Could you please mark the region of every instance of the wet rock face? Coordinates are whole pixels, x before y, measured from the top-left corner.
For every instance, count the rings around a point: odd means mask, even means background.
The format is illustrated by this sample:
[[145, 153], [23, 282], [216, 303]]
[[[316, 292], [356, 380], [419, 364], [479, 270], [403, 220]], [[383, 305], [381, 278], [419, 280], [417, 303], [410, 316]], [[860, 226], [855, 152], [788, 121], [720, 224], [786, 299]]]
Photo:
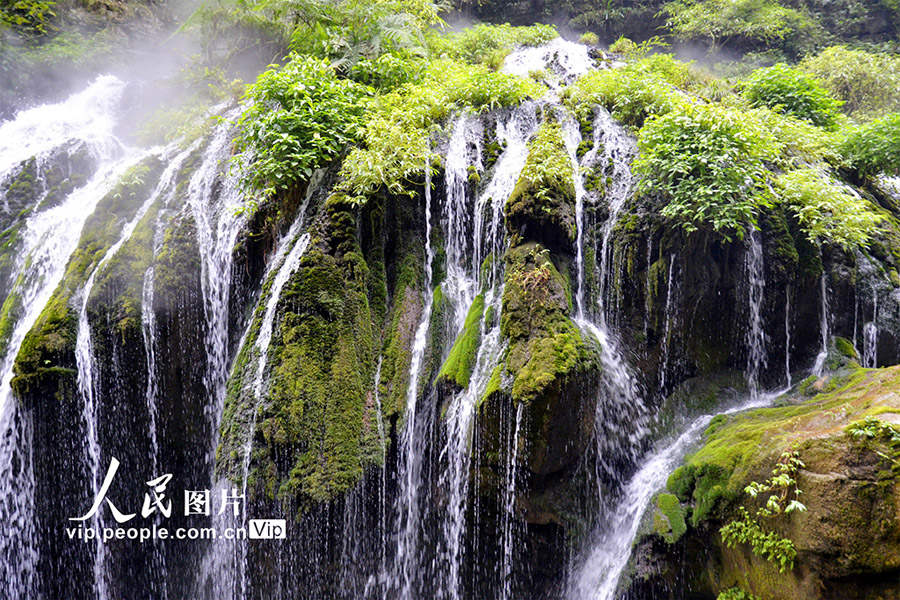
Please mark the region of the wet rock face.
[[[647, 531], [639, 540], [634, 562], [635, 572], [628, 598], [668, 598], [672, 590], [683, 590], [701, 597], [715, 597], [719, 592], [735, 586], [765, 598], [898, 598], [897, 574], [900, 569], [900, 479], [897, 466], [897, 446], [888, 429], [900, 421], [900, 406], [895, 391], [900, 371], [895, 367], [878, 371], [853, 371], [817, 382], [822, 392], [806, 399], [788, 397], [789, 406], [750, 413], [711, 424], [706, 444], [671, 476], [668, 486], [688, 516], [688, 529], [683, 538], [673, 539], [666, 528]], [[781, 573], [775, 564], [751, 553], [748, 544], [737, 544], [729, 548], [722, 541], [719, 528], [736, 518], [739, 505], [755, 512], [766, 499], [754, 500], [743, 491], [747, 484], [770, 477], [778, 451], [794, 447], [804, 464], [795, 477], [806, 511], [760, 519], [763, 527], [792, 542], [798, 554], [793, 567]], [[666, 512], [654, 507], [650, 515], [657, 525]], [[876, 412], [878, 421], [863, 419], [863, 415]]]

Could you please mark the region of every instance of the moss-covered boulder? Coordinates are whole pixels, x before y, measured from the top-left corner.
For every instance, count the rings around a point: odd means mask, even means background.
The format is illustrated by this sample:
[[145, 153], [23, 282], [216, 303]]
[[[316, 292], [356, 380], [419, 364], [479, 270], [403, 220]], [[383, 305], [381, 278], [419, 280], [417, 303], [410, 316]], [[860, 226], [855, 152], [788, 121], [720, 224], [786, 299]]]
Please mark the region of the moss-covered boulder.
[[[780, 406], [714, 418], [706, 431], [704, 445], [672, 473], [652, 515], [656, 529], [639, 540], [635, 560], [637, 575], [631, 584], [634, 594], [649, 594], [673, 584], [700, 597], [711, 597], [734, 586], [766, 599], [846, 598], [900, 598], [900, 465], [900, 367], [887, 369], [848, 369], [822, 382], [821, 391], [808, 399], [796, 393], [781, 398]], [[788, 541], [797, 552], [793, 567], [782, 570], [779, 564], [753, 552], [749, 544], [724, 545], [719, 529], [738, 518], [742, 506], [753, 516], [768, 503], [768, 492], [755, 498], [744, 490], [752, 482], [771, 481], [784, 450], [795, 450], [803, 466], [795, 473], [798, 498], [808, 510], [756, 517], [763, 531]], [[677, 540], [672, 515], [677, 506], [686, 508], [686, 533]], [[664, 549], [653, 540], [659, 536], [669, 543], [677, 541], [677, 549]], [[681, 569], [686, 555], [691, 568]]]
[[507, 229], [515, 240], [534, 240], [558, 251], [571, 252], [576, 236], [575, 213], [575, 192], [572, 163], [566, 148], [561, 125], [552, 120], [543, 123], [529, 145], [529, 152], [525, 166], [513, 191], [506, 204], [505, 212]]

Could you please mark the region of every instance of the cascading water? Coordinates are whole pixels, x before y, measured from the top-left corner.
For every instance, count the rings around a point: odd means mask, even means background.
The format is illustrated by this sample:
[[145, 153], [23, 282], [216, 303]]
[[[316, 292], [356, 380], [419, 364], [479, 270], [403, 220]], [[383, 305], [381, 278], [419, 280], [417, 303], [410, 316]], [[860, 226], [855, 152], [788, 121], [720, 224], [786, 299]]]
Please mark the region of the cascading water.
[[0, 181], [6, 181], [17, 173], [21, 162], [32, 157], [50, 157], [57, 149], [77, 145], [84, 147], [94, 160], [95, 167], [82, 186], [76, 188], [55, 206], [43, 207], [39, 197], [26, 218], [18, 252], [19, 259], [10, 280], [16, 281], [11, 291], [20, 298], [21, 311], [13, 317], [13, 328], [5, 344], [0, 381], [0, 427], [4, 434], [0, 443], [0, 516], [8, 528], [0, 539], [0, 576], [11, 598], [35, 597], [37, 553], [34, 536], [34, 482], [30, 415], [21, 409], [12, 394], [13, 363], [27, 333], [31, 329], [64, 275], [66, 265], [78, 242], [83, 224], [96, 205], [122, 173], [142, 157], [142, 153], [126, 149], [113, 135], [117, 109], [125, 84], [114, 77], [100, 77], [84, 91], [59, 104], [47, 105], [21, 112], [12, 120], [0, 126]]
[[766, 340], [762, 314], [762, 304], [764, 299], [765, 281], [763, 266], [763, 249], [759, 232], [752, 226], [748, 236], [749, 246], [747, 254], [748, 289], [749, 325], [746, 335], [747, 352], [748, 356], [745, 374], [752, 399], [759, 395], [759, 381], [761, 370], [765, 368], [767, 363]]
[[675, 255], [669, 257], [669, 269], [667, 281], [666, 303], [664, 331], [662, 340], [663, 350], [663, 355], [660, 368], [660, 377], [659, 390], [661, 394], [665, 394], [669, 365], [670, 346], [673, 344], [671, 338], [673, 330], [676, 326], [676, 321], [678, 314], [678, 309], [673, 289], [675, 281]]
[[232, 277], [233, 251], [238, 234], [245, 221], [244, 215], [239, 211], [244, 199], [236, 173], [229, 173], [227, 162], [230, 156], [233, 121], [241, 114], [239, 108], [225, 114], [213, 133], [204, 151], [202, 164], [192, 176], [188, 186], [188, 200], [196, 226], [201, 263], [201, 280], [207, 324], [205, 341], [208, 359], [207, 370], [204, 374], [205, 386], [211, 400], [206, 404], [208, 424], [211, 432], [207, 460], [209, 467], [213, 467], [224, 400], [230, 358], [229, 347], [229, 323], [228, 314]]
[[877, 366], [878, 340], [878, 296], [877, 291], [873, 288], [872, 293], [873, 315], [871, 321], [865, 323], [863, 330], [864, 349], [863, 350], [863, 366], [869, 368], [873, 368]]
[[[118, 252], [122, 245], [128, 241], [135, 228], [145, 215], [153, 203], [157, 201], [164, 190], [171, 185], [174, 174], [189, 152], [182, 152], [176, 159], [172, 161], [163, 175], [155, 191], [141, 206], [134, 217], [124, 228], [117, 242], [110, 247], [94, 269], [80, 292], [80, 304], [75, 354], [78, 373], [78, 386], [83, 404], [83, 416], [86, 433], [86, 444], [87, 460], [91, 473], [91, 480], [94, 497], [98, 497], [101, 486], [102, 452], [99, 435], [100, 413], [96, 393], [96, 373], [91, 332], [88, 316], [88, 304], [97, 274]], [[97, 511], [92, 518], [92, 527], [99, 533], [95, 546], [94, 569], [94, 588], [98, 598], [102, 600], [109, 597], [109, 593], [105, 570], [106, 556], [106, 544], [100, 541], [99, 531], [105, 526], [104, 512]]]
[[[673, 441], [664, 441], [657, 444], [657, 448], [644, 459], [641, 466], [624, 487], [621, 500], [612, 514], [603, 532], [603, 543], [595, 545], [587, 562], [592, 572], [590, 577], [582, 577], [570, 591], [569, 598], [581, 600], [613, 600], [622, 574], [629, 561], [631, 546], [640, 525], [643, 516], [652, 498], [665, 484], [667, 478], [683, 458], [692, 445], [696, 444], [706, 427], [715, 415], [707, 414], [695, 419], [680, 436]], [[719, 414], [731, 414], [769, 405], [777, 394], [761, 394], [745, 403]]]
[[506, 469], [506, 486], [504, 492], [504, 505], [505, 509], [501, 525], [503, 555], [501, 565], [501, 579], [500, 600], [509, 600], [513, 599], [512, 578], [514, 561], [515, 535], [514, 536], [516, 491], [519, 468], [520, 439], [522, 435], [524, 408], [524, 404], [520, 403], [516, 408], [516, 415], [514, 425], [508, 446]]
[[823, 271], [820, 281], [820, 324], [821, 348], [815, 360], [812, 370], [813, 375], [821, 376], [824, 370], [825, 363], [828, 356], [828, 341], [830, 336], [829, 325], [829, 307], [826, 275]]
[[415, 587], [419, 573], [418, 537], [420, 533], [419, 487], [421, 483], [421, 476], [424, 436], [417, 434], [416, 420], [419, 383], [427, 341], [427, 334], [433, 306], [433, 293], [432, 289], [434, 250], [432, 246], [432, 196], [431, 165], [426, 163], [425, 190], [424, 196], [426, 225], [425, 234], [425, 277], [423, 291], [423, 310], [413, 343], [406, 403], [406, 421], [401, 435], [400, 448], [401, 457], [399, 469], [400, 489], [397, 501], [397, 515], [396, 528], [398, 532], [394, 573], [390, 582], [392, 588], [396, 588], [402, 600], [410, 600], [416, 596]]
[[[491, 178], [477, 199], [468, 197], [463, 178], [467, 178], [469, 164], [481, 169], [481, 125], [473, 125], [471, 117], [461, 116], [450, 140], [446, 163], [446, 200], [444, 225], [447, 242], [447, 277], [442, 284], [443, 295], [454, 305], [455, 335], [462, 331], [466, 315], [474, 300], [474, 292], [480, 290], [483, 295], [484, 312], [500, 315], [503, 290], [500, 284], [499, 265], [505, 238], [502, 223], [504, 202], [511, 194], [525, 163], [528, 140], [537, 128], [533, 106], [527, 105], [513, 110], [508, 119], [497, 124], [497, 136], [507, 146], [499, 158]], [[442, 526], [444, 568], [440, 571], [441, 587], [447, 598], [457, 599], [463, 596], [461, 574], [463, 564], [471, 463], [472, 435], [476, 404], [482, 396], [503, 350], [498, 319], [491, 323], [479, 320], [479, 336], [481, 340], [468, 386], [451, 399], [445, 417], [448, 442], [439, 459], [446, 466], [441, 478], [449, 490], [449, 517]], [[475, 231], [472, 254], [466, 254], [466, 230], [459, 227], [469, 222]], [[482, 262], [489, 257], [490, 266], [486, 280], [481, 270]]]
[[[608, 219], [600, 228], [597, 318], [595, 323], [589, 319], [583, 295], [585, 277], [583, 259], [577, 258], [576, 324], [597, 341], [601, 349], [602, 381], [595, 417], [596, 461], [597, 465], [596, 485], [601, 511], [611, 509], [611, 498], [605, 498], [604, 480], [616, 480], [620, 475], [611, 457], [624, 455], [632, 462], [637, 461], [641, 442], [649, 432], [648, 411], [641, 397], [638, 386], [608, 329], [607, 320], [612, 267], [611, 244], [615, 226], [632, 189], [631, 159], [635, 154], [634, 142], [612, 119], [606, 111], [599, 109], [595, 117], [593, 146], [579, 164], [575, 153], [580, 136], [574, 123], [568, 126], [567, 143], [575, 176], [576, 202], [576, 223], [582, 224], [577, 230], [576, 251], [580, 258], [584, 242], [584, 190], [580, 168], [596, 167], [600, 143], [603, 148], [600, 166], [612, 165], [611, 182], [607, 189]], [[576, 565], [568, 583], [568, 596], [578, 598], [589, 598], [612, 574], [605, 568], [596, 549], [605, 546], [607, 532], [599, 519], [588, 541], [585, 554], [577, 558]]]
[[791, 350], [792, 346], [791, 329], [792, 324], [791, 319], [791, 287], [786, 285], [785, 292], [785, 318], [784, 322], [785, 336], [785, 367], [786, 387], [790, 388], [792, 384], [791, 361]]

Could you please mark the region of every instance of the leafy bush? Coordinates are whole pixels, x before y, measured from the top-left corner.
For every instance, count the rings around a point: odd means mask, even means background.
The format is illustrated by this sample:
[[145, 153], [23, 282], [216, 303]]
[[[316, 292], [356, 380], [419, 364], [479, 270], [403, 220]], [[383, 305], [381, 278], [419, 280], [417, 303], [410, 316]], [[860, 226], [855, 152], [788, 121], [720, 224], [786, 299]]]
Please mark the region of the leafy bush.
[[480, 25], [447, 35], [432, 35], [429, 44], [435, 55], [458, 59], [474, 64], [486, 64], [495, 69], [500, 68], [505, 57], [517, 46], [538, 46], [560, 36], [552, 25], [536, 25], [528, 27], [513, 27], [507, 24], [499, 25]]
[[339, 191], [346, 194], [355, 202], [361, 203], [381, 188], [393, 194], [410, 194], [428, 164], [434, 165], [438, 157], [431, 151], [429, 137], [433, 128], [454, 110], [469, 110], [480, 111], [514, 105], [531, 96], [542, 94], [546, 88], [530, 80], [508, 74], [493, 72], [481, 65], [467, 65], [447, 58], [432, 62], [421, 84], [404, 86], [394, 92], [381, 96], [374, 102], [363, 129], [365, 147], [356, 149], [345, 159], [342, 169], [343, 178]]
[[645, 193], [660, 193], [666, 202], [661, 213], [679, 222], [690, 232], [707, 225], [729, 241], [733, 235], [742, 238], [748, 225], [755, 224], [758, 210], [772, 202], [767, 180], [769, 173], [765, 163], [779, 156], [783, 147], [767, 129], [756, 111], [740, 111], [716, 105], [686, 104], [665, 115], [651, 117], [640, 131], [638, 142], [640, 154], [633, 167], [641, 175], [639, 190]]
[[663, 6], [663, 12], [667, 17], [667, 26], [677, 38], [685, 40], [708, 40], [713, 51], [731, 41], [767, 43], [782, 39], [808, 24], [807, 18], [796, 10], [783, 6], [776, 0], [676, 0]]
[[879, 174], [900, 175], [900, 113], [894, 113], [883, 118], [869, 123], [851, 132], [841, 147], [841, 151], [850, 167], [864, 177], [869, 177]]
[[806, 120], [820, 127], [833, 128], [837, 125], [838, 112], [841, 102], [836, 100], [809, 75], [780, 63], [770, 67], [756, 70], [743, 85], [743, 93], [753, 107], [765, 106]]
[[742, 589], [737, 587], [731, 587], [719, 593], [716, 600], [761, 600], [759, 597], [749, 593]]
[[843, 111], [858, 117], [879, 116], [887, 112], [900, 110], [900, 56], [855, 50], [835, 45], [824, 50], [816, 56], [806, 58], [800, 63], [799, 68], [819, 79], [832, 94], [844, 103]]
[[396, 53], [388, 53], [373, 59], [363, 59], [358, 61], [349, 69], [348, 77], [357, 82], [384, 90], [392, 90], [404, 84], [420, 82], [424, 74], [425, 62], [412, 56], [406, 56]]
[[797, 500], [788, 500], [791, 490], [796, 499], [802, 492], [797, 485], [796, 476], [799, 469], [805, 466], [795, 451], [784, 451], [773, 472], [773, 476], [764, 483], [752, 482], [745, 488], [745, 492], [755, 499], [760, 494], [771, 493], [764, 506], [758, 509], [755, 516], [751, 516], [745, 507], [739, 506], [740, 518], [730, 522], [720, 529], [723, 541], [729, 548], [741, 544], [749, 544], [753, 553], [778, 566], [780, 572], [792, 569], [797, 553], [793, 542], [772, 531], [765, 531], [758, 519], [763, 518], [770, 518], [795, 511], [802, 512], [807, 508]]
[[609, 69], [593, 70], [580, 77], [575, 83], [564, 91], [563, 97], [570, 106], [577, 110], [592, 110], [593, 105], [599, 104], [608, 109], [617, 120], [636, 129], [640, 127], [649, 116], [666, 114], [687, 102], [689, 98], [676, 87], [691, 81], [690, 67], [666, 55], [656, 55], [632, 63], [620, 69]]
[[244, 178], [250, 188], [262, 191], [264, 196], [288, 188], [296, 182], [309, 177], [313, 171], [338, 155], [349, 142], [355, 140], [362, 124], [364, 101], [370, 94], [369, 89], [351, 81], [339, 79], [333, 68], [324, 60], [292, 54], [283, 69], [274, 66], [260, 75], [256, 83], [249, 87], [246, 96], [250, 104], [239, 120], [240, 131], [238, 148], [252, 159], [245, 171]]
[[595, 46], [599, 44], [599, 38], [597, 34], [592, 32], [586, 32], [579, 37], [579, 43], [587, 45]]
[[52, 11], [57, 2], [51, 0], [4, 0], [0, 5], [0, 28], [5, 24], [28, 36], [42, 36], [56, 29], [50, 22], [57, 15]]
[[802, 228], [811, 242], [816, 243], [826, 240], [840, 245], [845, 248], [867, 245], [878, 224], [883, 220], [881, 216], [872, 210], [866, 201], [850, 193], [849, 188], [836, 182], [825, 174], [813, 168], [802, 168], [782, 175], [776, 180], [782, 198], [796, 215]]

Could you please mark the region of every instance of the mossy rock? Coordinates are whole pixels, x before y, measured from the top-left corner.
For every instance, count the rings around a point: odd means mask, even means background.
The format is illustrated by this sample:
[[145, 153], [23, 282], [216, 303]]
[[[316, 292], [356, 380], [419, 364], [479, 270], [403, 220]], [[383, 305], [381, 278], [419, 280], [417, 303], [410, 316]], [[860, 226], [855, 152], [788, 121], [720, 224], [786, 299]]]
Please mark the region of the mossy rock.
[[565, 145], [562, 128], [557, 122], [548, 121], [543, 124], [529, 145], [529, 154], [519, 179], [505, 207], [506, 226], [515, 239], [539, 241], [548, 247], [562, 251], [570, 251], [576, 238], [575, 211], [575, 192], [572, 164]]
[[112, 190], [99, 201], [94, 212], [86, 220], [78, 246], [68, 262], [64, 277], [23, 342], [15, 361], [13, 386], [17, 393], [23, 394], [49, 369], [70, 369], [74, 367], [74, 353], [77, 336], [77, 312], [70, 304], [70, 300], [84, 284], [90, 273], [120, 236], [123, 223], [134, 217], [144, 200], [148, 198], [164, 165], [154, 156], [146, 159], [126, 172]]
[[484, 314], [484, 294], [479, 294], [475, 298], [467, 314], [464, 325], [436, 378], [439, 383], [449, 384], [457, 389], [465, 389], [468, 385], [476, 361], [479, 343], [481, 339], [481, 333]]
[[680, 502], [678, 497], [672, 494], [662, 493], [657, 496], [655, 503], [655, 510], [653, 519], [654, 531], [664, 539], [667, 543], [672, 544], [676, 542], [684, 535], [687, 530], [685, 518], [685, 511]]
[[[895, 393], [900, 385], [900, 366], [886, 369], [849, 369], [820, 383], [821, 392], [806, 400], [796, 392], [782, 399], [781, 406], [716, 417], [707, 428], [705, 444], [668, 478], [668, 491], [687, 507], [690, 516], [687, 536], [716, 548], [709, 556], [708, 574], [714, 590], [721, 591], [736, 585], [766, 599], [819, 598], [822, 589], [831, 589], [836, 597], [895, 597], [884, 592], [896, 589], [896, 574], [900, 568], [900, 471], [892, 467], [896, 451], [889, 439], [849, 434], [848, 427], [867, 418], [900, 424], [900, 397]], [[782, 451], [794, 448], [805, 465], [797, 474], [797, 485], [808, 510], [770, 519], [765, 525], [793, 542], [799, 555], [794, 569], [780, 574], [776, 566], [752, 555], [746, 546], [725, 547], [718, 533], [719, 527], [737, 514], [737, 506], [746, 506], [752, 512], [764, 504], [765, 498], [755, 500], [743, 490], [752, 481], [763, 481], [770, 476]]]

